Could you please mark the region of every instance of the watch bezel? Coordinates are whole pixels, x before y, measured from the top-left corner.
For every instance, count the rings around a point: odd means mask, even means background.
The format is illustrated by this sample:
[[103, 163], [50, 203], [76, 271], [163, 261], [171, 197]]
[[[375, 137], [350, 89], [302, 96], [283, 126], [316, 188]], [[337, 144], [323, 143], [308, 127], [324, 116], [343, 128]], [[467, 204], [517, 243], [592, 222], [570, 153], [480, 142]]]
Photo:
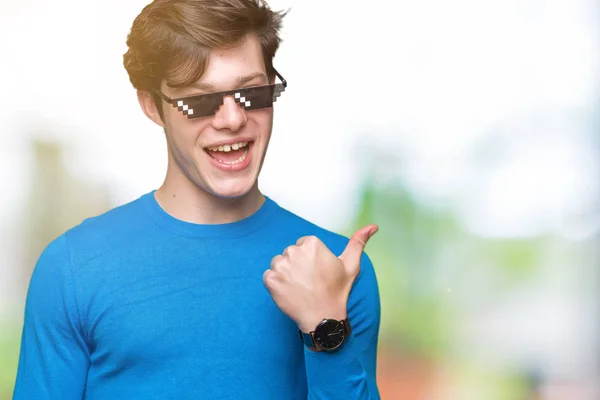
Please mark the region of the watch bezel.
[[[338, 320], [329, 318], [325, 318], [319, 322], [314, 330], [308, 333], [303, 332], [299, 329], [298, 331], [300, 339], [308, 349], [318, 352], [325, 351], [332, 351], [337, 349], [343, 345], [347, 339], [351, 336], [352, 330], [350, 322], [348, 317], [342, 320]], [[341, 324], [343, 328], [343, 339], [339, 345], [334, 348], [326, 348], [319, 345], [315, 339], [315, 333], [318, 328], [323, 325], [330, 320], [332, 320]]]
[[[342, 346], [345, 341], [347, 337], [345, 326], [344, 322], [339, 320], [331, 319], [323, 319], [317, 326], [311, 334], [314, 343], [317, 348], [324, 351], [333, 351], [337, 349]], [[332, 347], [324, 346], [324, 341], [319, 341], [318, 337], [324, 334], [326, 335], [330, 332], [338, 328], [341, 329], [340, 340]]]

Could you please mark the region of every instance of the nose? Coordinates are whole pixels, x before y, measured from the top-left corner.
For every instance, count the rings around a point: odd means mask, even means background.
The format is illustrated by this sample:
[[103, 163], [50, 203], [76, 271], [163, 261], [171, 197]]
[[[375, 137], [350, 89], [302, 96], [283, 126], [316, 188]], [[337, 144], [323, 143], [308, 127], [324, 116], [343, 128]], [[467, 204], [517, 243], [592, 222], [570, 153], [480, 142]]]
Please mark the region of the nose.
[[237, 104], [232, 96], [226, 96], [223, 100], [223, 104], [215, 114], [212, 123], [214, 128], [220, 130], [229, 130], [233, 132], [239, 131], [247, 122], [247, 118], [245, 110], [243, 110], [241, 106]]

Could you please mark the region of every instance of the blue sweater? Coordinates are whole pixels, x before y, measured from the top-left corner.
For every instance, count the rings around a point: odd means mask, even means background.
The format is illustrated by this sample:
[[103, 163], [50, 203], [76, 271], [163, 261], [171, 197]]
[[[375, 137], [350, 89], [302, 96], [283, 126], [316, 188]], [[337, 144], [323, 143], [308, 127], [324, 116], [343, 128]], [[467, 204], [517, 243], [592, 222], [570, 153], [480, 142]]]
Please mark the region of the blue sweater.
[[310, 399], [335, 400], [380, 399], [376, 383], [376, 355], [380, 317], [379, 293], [374, 269], [368, 257], [363, 253], [360, 273], [349, 296], [348, 313], [353, 329], [351, 338], [335, 353], [311, 352], [301, 342], [296, 324], [278, 309], [262, 282], [262, 276], [273, 257], [304, 235], [316, 235], [338, 256], [345, 247], [349, 239], [318, 227], [284, 209], [268, 198], [256, 213], [238, 222], [218, 225], [198, 225], [178, 220], [162, 210], [152, 191], [131, 202], [84, 221], [52, 241], [41, 255], [32, 275], [27, 298], [18, 372], [13, 399], [57, 400], [182, 399], [291, 400]]

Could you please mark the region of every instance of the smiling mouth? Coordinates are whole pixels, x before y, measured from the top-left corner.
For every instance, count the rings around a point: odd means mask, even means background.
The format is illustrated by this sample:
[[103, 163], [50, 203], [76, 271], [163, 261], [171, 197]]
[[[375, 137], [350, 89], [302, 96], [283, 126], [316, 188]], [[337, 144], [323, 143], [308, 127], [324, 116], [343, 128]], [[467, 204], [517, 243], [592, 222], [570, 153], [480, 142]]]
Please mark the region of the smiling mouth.
[[244, 161], [248, 155], [249, 149], [253, 142], [240, 142], [229, 145], [225, 145], [214, 147], [210, 147], [204, 148], [204, 151], [212, 158], [223, 164], [232, 165], [238, 164]]

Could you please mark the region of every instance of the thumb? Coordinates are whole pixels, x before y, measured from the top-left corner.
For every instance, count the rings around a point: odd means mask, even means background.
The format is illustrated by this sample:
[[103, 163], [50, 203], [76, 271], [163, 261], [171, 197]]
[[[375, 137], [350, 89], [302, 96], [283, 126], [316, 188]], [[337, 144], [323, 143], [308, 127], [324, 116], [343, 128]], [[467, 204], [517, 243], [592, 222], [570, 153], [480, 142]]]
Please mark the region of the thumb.
[[345, 249], [339, 258], [341, 259], [346, 266], [355, 265], [360, 265], [360, 260], [364, 249], [368, 240], [379, 230], [378, 226], [374, 224], [370, 224], [357, 230], [350, 239]]

